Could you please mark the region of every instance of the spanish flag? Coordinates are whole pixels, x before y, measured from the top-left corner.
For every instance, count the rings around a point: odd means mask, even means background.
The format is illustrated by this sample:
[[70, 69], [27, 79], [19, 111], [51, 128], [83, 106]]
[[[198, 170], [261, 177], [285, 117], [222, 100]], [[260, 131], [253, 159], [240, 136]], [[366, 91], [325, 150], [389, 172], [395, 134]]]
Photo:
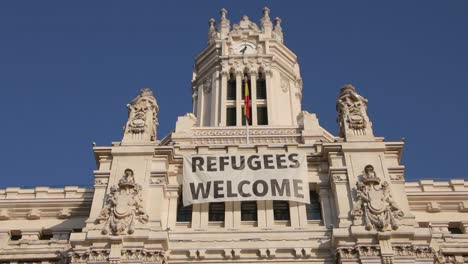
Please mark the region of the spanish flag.
[[246, 124], [248, 127], [248, 123], [249, 125], [251, 119], [250, 106], [250, 97], [248, 84], [248, 80], [247, 75], [244, 80], [245, 85], [244, 86], [244, 115], [246, 119]]

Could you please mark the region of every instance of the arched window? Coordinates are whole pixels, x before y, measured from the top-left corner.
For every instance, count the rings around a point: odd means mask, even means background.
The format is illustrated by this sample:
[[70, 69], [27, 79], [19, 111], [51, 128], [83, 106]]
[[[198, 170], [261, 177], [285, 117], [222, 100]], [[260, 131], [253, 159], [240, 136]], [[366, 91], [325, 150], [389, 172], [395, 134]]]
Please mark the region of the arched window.
[[255, 201], [245, 201], [241, 202], [241, 221], [257, 221], [257, 202]]
[[236, 78], [235, 73], [232, 69], [229, 74], [229, 77], [227, 85], [227, 100], [236, 100]]
[[288, 201], [284, 201], [274, 200], [273, 203], [273, 208], [274, 220], [290, 220], [289, 203]]
[[177, 204], [177, 222], [191, 222], [192, 220], [192, 210], [193, 206], [191, 205], [183, 207], [183, 200], [182, 193], [180, 193]]
[[257, 87], [257, 91], [256, 96], [257, 94], [257, 99], [266, 99], [267, 94], [266, 93], [266, 86], [265, 75], [263, 71], [264, 70], [259, 70], [257, 79], [256, 83]]
[[223, 202], [214, 202], [209, 204], [209, 216], [208, 214], [209, 221], [215, 221], [219, 222], [224, 221], [225, 217], [225, 203]]
[[322, 220], [321, 206], [320, 204], [319, 195], [314, 191], [310, 191], [310, 204], [306, 204], [307, 219], [310, 220]]

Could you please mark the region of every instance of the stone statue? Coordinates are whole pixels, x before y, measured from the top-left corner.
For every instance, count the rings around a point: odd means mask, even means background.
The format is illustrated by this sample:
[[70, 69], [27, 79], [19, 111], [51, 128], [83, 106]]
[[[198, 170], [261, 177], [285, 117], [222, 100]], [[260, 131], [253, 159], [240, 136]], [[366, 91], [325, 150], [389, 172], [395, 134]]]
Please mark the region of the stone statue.
[[149, 219], [144, 209], [141, 196], [142, 190], [142, 186], [135, 182], [133, 170], [129, 169], [125, 169], [124, 175], [120, 180], [117, 186], [113, 186], [110, 188], [110, 192], [106, 200], [106, 202], [97, 219], [97, 222], [106, 221], [102, 230], [102, 234], [108, 234], [109, 232], [113, 235], [121, 235], [125, 233], [131, 234], [134, 233], [135, 227], [135, 220], [145, 224]]
[[375, 173], [374, 171], [374, 167], [371, 165], [366, 165], [364, 169], [366, 179], [367, 178], [378, 178]]
[[373, 137], [373, 133], [370, 120], [367, 115], [367, 108], [368, 100], [358, 94], [352, 85], [346, 85], [341, 88], [341, 91], [337, 101], [336, 107], [338, 114], [338, 121], [340, 136], [344, 137], [348, 140], [354, 137]]
[[374, 229], [378, 231], [396, 230], [399, 226], [398, 219], [404, 216], [404, 214], [393, 199], [389, 189], [389, 184], [385, 181], [381, 183], [381, 179], [376, 176], [372, 165], [367, 165], [364, 170], [364, 176], [356, 184], [356, 197], [351, 214], [355, 220], [363, 220], [367, 230], [371, 230]]
[[125, 143], [130, 143], [150, 141], [155, 141], [157, 137], [156, 133], [158, 124], [157, 115], [159, 111], [159, 107], [155, 98], [150, 88], [145, 88], [140, 91], [140, 94], [127, 105], [128, 111], [128, 120], [126, 125], [122, 142]]

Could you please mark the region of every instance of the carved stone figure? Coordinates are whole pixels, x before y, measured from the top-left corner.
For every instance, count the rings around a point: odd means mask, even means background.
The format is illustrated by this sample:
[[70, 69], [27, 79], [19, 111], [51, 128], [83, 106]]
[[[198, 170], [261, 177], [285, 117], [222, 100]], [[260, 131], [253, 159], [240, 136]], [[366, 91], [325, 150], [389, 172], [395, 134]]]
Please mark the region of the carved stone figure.
[[365, 166], [364, 170], [366, 177], [367, 178], [369, 179], [378, 178], [375, 173], [374, 168], [372, 165], [369, 165]]
[[105, 221], [105, 224], [101, 234], [108, 234], [109, 232], [113, 235], [120, 235], [126, 232], [131, 235], [134, 231], [135, 220], [145, 224], [148, 220], [148, 217], [142, 205], [142, 197], [141, 199], [142, 186], [136, 183], [134, 177], [134, 172], [130, 169], [126, 169], [123, 176], [120, 180], [117, 186], [112, 186], [103, 208], [100, 213], [99, 217], [97, 218], [98, 222]]
[[376, 176], [372, 166], [366, 166], [364, 176], [356, 184], [356, 199], [351, 213], [355, 220], [363, 220], [366, 228], [368, 230], [386, 231], [391, 229], [396, 230], [399, 226], [398, 221], [404, 214], [397, 205], [390, 193], [389, 184], [385, 181], [381, 183], [381, 179]]
[[157, 102], [150, 88], [145, 88], [140, 91], [140, 94], [127, 105], [128, 111], [128, 120], [125, 129], [124, 135], [123, 142], [133, 141], [152, 141], [156, 140], [156, 133], [158, 122], [157, 116], [159, 109]]
[[367, 108], [368, 100], [358, 94], [357, 93], [355, 88], [351, 85], [345, 85], [341, 90], [340, 94], [338, 98], [336, 107], [338, 114], [338, 123], [340, 132], [340, 136], [344, 137], [355, 136], [363, 136], [367, 135], [372, 136], [373, 132], [372, 131], [371, 124], [367, 115]]

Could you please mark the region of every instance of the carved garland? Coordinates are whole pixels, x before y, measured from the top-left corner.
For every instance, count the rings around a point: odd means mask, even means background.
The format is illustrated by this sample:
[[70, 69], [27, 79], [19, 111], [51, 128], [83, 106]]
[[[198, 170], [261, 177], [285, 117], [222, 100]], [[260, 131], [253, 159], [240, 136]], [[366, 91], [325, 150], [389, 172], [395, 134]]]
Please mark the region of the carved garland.
[[145, 224], [148, 220], [148, 215], [146, 214], [142, 205], [142, 200], [141, 196], [142, 186], [136, 183], [134, 177], [134, 172], [130, 169], [126, 169], [125, 174], [119, 182], [117, 186], [112, 186], [110, 189], [110, 193], [107, 198], [105, 205], [101, 211], [97, 221], [100, 222], [105, 221], [105, 224], [102, 230], [102, 234], [108, 234], [109, 232], [113, 235], [120, 235], [126, 233], [130, 234], [134, 233], [135, 220]]
[[356, 183], [356, 200], [351, 213], [357, 223], [363, 220], [367, 230], [371, 230], [384, 231], [392, 229], [394, 230], [398, 229], [399, 225], [398, 221], [404, 214], [399, 208], [393, 199], [389, 189], [389, 184], [384, 180], [381, 184], [381, 180], [375, 173], [372, 165], [367, 165], [365, 168], [365, 172], [361, 180]]

